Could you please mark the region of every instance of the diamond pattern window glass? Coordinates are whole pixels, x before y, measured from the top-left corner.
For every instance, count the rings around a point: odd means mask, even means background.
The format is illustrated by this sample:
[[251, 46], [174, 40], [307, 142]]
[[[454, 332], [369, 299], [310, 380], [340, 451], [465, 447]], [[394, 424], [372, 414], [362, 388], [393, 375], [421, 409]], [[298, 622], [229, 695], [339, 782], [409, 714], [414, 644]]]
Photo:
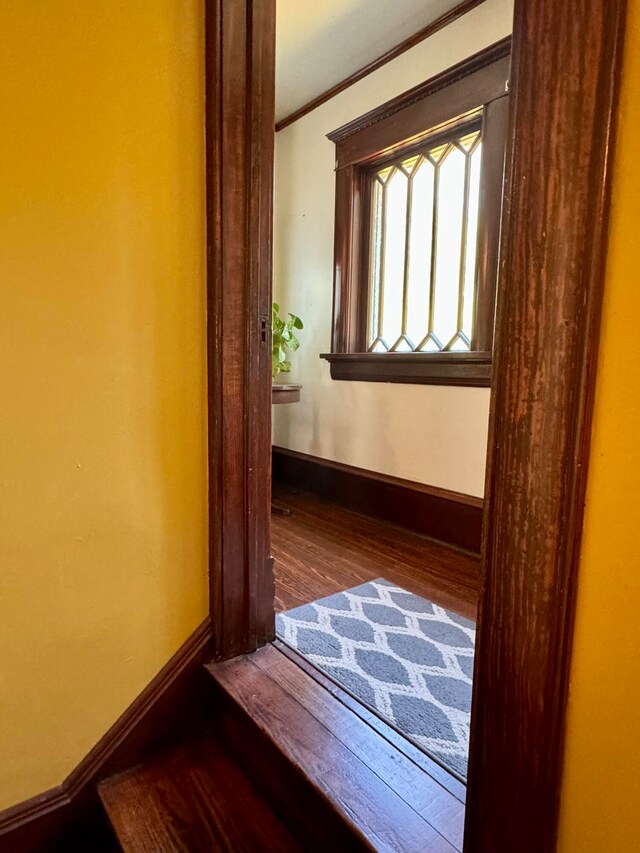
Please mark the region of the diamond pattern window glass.
[[367, 352], [470, 352], [474, 336], [477, 252], [482, 148], [482, 129], [468, 126], [448, 138], [377, 167], [368, 173], [370, 206], [369, 219]]

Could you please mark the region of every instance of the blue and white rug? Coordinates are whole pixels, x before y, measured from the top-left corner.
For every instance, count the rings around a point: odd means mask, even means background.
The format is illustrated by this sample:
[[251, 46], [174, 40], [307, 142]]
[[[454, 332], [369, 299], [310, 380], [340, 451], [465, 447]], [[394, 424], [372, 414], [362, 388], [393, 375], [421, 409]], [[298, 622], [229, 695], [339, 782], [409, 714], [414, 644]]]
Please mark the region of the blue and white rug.
[[460, 778], [466, 782], [475, 635], [475, 623], [380, 578], [376, 580], [277, 615], [276, 632], [279, 638], [390, 723], [404, 735]]

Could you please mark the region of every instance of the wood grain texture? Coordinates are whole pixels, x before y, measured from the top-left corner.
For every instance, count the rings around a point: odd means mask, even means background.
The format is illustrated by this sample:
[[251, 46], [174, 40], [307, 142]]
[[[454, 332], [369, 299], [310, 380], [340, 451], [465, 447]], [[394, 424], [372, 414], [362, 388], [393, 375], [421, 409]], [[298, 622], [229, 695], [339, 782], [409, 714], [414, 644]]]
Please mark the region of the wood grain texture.
[[347, 692], [339, 685], [310, 663], [294, 650], [277, 638], [272, 645], [291, 660], [308, 675], [378, 733], [385, 740], [392, 744], [413, 763], [434, 779], [461, 803], [466, 802], [466, 786], [449, 772], [430, 758], [421, 750], [404, 737], [401, 733]]
[[406, 480], [305, 454], [285, 448], [274, 447], [272, 451], [273, 476], [276, 487], [285, 486], [309, 493], [327, 500], [336, 506], [354, 510], [369, 516], [381, 519], [453, 546], [479, 554], [482, 522], [483, 499]]
[[544, 853], [555, 850], [576, 580], [580, 543], [607, 228], [609, 169], [624, 17], [624, 0], [584, 0], [574, 5], [545, 0], [517, 0], [514, 29], [509, 180], [498, 302], [497, 337], [491, 419], [482, 584], [474, 689], [465, 850], [472, 851], [517, 850], [521, 853]]
[[277, 516], [272, 519], [272, 549], [275, 560], [276, 592], [276, 609], [286, 610], [382, 576], [411, 592], [429, 599], [468, 618], [475, 619], [479, 580], [479, 560], [471, 555], [448, 547], [392, 525], [360, 515], [304, 493], [277, 487], [275, 493], [279, 503], [292, 509], [292, 516]]
[[464, 802], [456, 797], [418, 764], [414, 762], [394, 744], [379, 734], [385, 729], [376, 729], [341, 701], [336, 701], [338, 693], [325, 688], [321, 682], [311, 679], [304, 669], [292, 663], [292, 659], [274, 649], [268, 653], [257, 655], [254, 661], [264, 672], [298, 701], [300, 705], [334, 734], [358, 759], [383, 780], [423, 818], [457, 849], [461, 849], [464, 820]]
[[357, 850], [370, 848], [365, 837], [348, 815], [346, 819], [342, 808], [315, 783], [316, 771], [329, 768], [325, 758], [313, 742], [307, 743], [303, 728], [300, 734], [298, 715], [294, 718], [298, 723], [291, 729], [291, 736], [298, 744], [293, 757], [290, 749], [283, 750], [279, 733], [287, 730], [286, 708], [282, 711], [279, 701], [280, 696], [269, 681], [263, 678], [253, 665], [249, 666], [243, 657], [207, 666], [219, 691], [216, 730], [229, 750], [272, 803], [277, 803], [280, 814], [286, 815], [287, 824], [296, 837], [309, 839], [311, 849]]
[[[328, 801], [354, 833], [354, 839], [375, 849], [406, 851], [427, 850], [451, 853], [461, 835], [461, 803], [346, 707], [275, 648], [270, 646], [248, 657], [208, 667], [215, 679], [261, 730], [264, 737], [276, 742], [280, 751], [302, 776], [313, 783], [318, 799]], [[455, 840], [453, 845], [441, 832]]]
[[211, 627], [208, 618], [191, 636], [60, 786], [46, 793], [0, 813], [0, 849], [18, 853], [34, 851], [68, 851], [74, 849], [90, 849], [94, 851], [113, 850], [113, 834], [107, 823], [96, 793], [96, 783], [108, 775], [120, 772], [148, 758], [158, 750], [201, 727], [212, 710], [213, 692], [201, 666], [210, 656]]
[[208, 342], [210, 537], [210, 593], [216, 657], [223, 658], [254, 649], [273, 637], [273, 581], [269, 556], [270, 411], [271, 391], [271, 261], [275, 27], [275, 0], [206, 0], [207, 255], [208, 265]]
[[261, 792], [273, 803], [277, 803], [278, 814], [285, 815], [287, 826], [295, 837], [307, 839], [307, 849], [320, 850], [351, 850], [370, 849], [364, 838], [351, 823], [345, 823], [343, 814], [332, 801], [316, 788], [311, 780], [282, 753], [276, 740], [267, 736], [261, 724], [255, 720], [221, 689], [219, 699], [219, 712], [216, 723], [217, 731], [225, 744], [250, 777], [258, 782]]
[[451, 10], [386, 52], [381, 56], [349, 76], [276, 123], [275, 128], [277, 132], [288, 126], [382, 66], [434, 34], [483, 2], [485, 0], [464, 0]]
[[100, 784], [100, 796], [116, 832], [124, 853], [203, 853], [211, 851], [234, 853], [253, 853], [258, 850], [285, 853], [303, 850], [235, 761], [215, 738], [209, 736], [187, 742], [147, 764]]

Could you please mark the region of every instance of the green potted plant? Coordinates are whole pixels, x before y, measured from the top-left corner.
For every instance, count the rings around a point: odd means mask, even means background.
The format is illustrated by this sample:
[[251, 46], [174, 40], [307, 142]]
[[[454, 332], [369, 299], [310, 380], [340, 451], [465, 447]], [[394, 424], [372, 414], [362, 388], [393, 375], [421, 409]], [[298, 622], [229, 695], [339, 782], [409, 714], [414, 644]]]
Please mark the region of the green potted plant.
[[280, 307], [278, 303], [273, 303], [272, 322], [272, 338], [273, 342], [272, 363], [272, 377], [274, 381], [280, 373], [288, 373], [292, 370], [287, 351], [295, 352], [301, 345], [293, 330], [303, 330], [303, 324], [300, 318], [296, 315], [289, 313], [287, 321], [280, 318]]

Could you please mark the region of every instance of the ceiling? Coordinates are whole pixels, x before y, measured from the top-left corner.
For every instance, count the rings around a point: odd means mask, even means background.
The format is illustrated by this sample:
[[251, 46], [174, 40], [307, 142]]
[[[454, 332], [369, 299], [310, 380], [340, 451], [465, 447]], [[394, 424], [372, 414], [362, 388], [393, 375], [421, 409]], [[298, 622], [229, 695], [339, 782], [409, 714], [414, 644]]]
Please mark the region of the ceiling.
[[276, 120], [280, 120], [378, 57], [459, 4], [460, 0], [277, 0], [276, 37]]

